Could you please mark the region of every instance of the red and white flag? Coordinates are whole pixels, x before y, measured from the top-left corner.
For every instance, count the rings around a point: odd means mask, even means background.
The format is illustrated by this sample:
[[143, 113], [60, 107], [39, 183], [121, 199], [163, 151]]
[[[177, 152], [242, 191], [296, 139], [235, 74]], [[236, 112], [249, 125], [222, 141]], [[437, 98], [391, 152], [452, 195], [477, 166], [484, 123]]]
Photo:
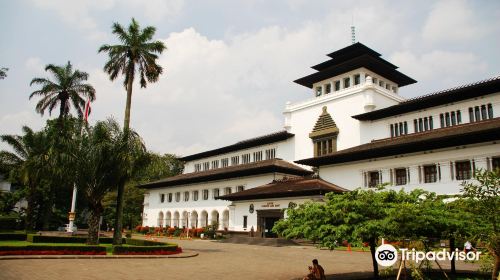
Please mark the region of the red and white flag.
[[88, 122], [88, 116], [90, 115], [91, 111], [90, 103], [90, 99], [88, 99], [87, 103], [86, 101], [85, 109], [84, 118], [85, 122]]

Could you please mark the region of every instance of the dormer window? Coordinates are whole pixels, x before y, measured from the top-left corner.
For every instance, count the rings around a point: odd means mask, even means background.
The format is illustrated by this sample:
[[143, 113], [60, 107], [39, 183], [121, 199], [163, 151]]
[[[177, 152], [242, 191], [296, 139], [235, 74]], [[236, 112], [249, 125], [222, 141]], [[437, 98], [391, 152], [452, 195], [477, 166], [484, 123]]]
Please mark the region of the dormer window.
[[348, 78], [344, 78], [343, 82], [344, 80], [344, 88], [346, 88], [350, 87], [350, 77], [346, 77]]
[[325, 94], [327, 94], [331, 93], [331, 84], [329, 83], [325, 85]]
[[338, 80], [339, 81], [335, 81], [334, 84], [334, 89], [335, 91], [339, 91], [340, 89], [340, 81]]
[[322, 88], [321, 86], [317, 86], [316, 88], [315, 95], [316, 93], [316, 97], [318, 97], [322, 95]]
[[355, 76], [354, 74], [354, 85], [358, 85], [360, 84], [360, 80], [361, 78], [360, 74], [356, 74]]
[[331, 154], [337, 150], [337, 138], [339, 131], [336, 125], [331, 116], [327, 111], [327, 107], [325, 106], [322, 113], [319, 117], [312, 131], [309, 135], [313, 142], [314, 146], [314, 154], [316, 157]]

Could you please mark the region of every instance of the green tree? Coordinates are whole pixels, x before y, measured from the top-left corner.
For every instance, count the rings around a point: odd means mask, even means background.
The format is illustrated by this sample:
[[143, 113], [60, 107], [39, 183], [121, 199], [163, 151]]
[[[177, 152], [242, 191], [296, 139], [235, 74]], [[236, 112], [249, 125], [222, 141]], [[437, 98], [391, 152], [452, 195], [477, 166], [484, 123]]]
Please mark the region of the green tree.
[[[137, 22], [133, 17], [132, 21], [126, 30], [120, 23], [114, 23], [112, 27], [112, 33], [117, 36], [122, 44], [110, 45], [106, 44], [101, 46], [97, 52], [108, 52], [109, 58], [103, 69], [109, 74], [111, 81], [116, 79], [120, 74], [125, 76], [124, 83], [127, 94], [124, 122], [124, 130], [126, 134], [130, 126], [130, 116], [133, 84], [135, 77], [137, 71], [141, 88], [146, 88], [148, 82], [151, 83], [156, 82], [164, 69], [156, 62], [158, 55], [162, 53], [166, 47], [161, 41], [152, 41], [156, 28], [149, 25], [142, 30]], [[124, 187], [127, 180], [122, 180], [118, 186], [117, 205], [117, 212], [115, 224], [114, 244], [121, 244], [121, 239]]]
[[83, 98], [87, 98], [91, 101], [95, 101], [95, 90], [91, 84], [84, 83], [88, 78], [88, 73], [75, 70], [69, 61], [65, 66], [59, 66], [50, 64], [45, 67], [45, 71], [49, 71], [54, 76], [54, 81], [47, 78], [35, 78], [31, 81], [30, 86], [35, 85], [40, 85], [41, 89], [32, 92], [29, 98], [36, 96], [42, 97], [38, 102], [36, 106], [36, 111], [42, 115], [48, 109], [50, 115], [56, 106], [59, 106], [59, 119], [65, 118], [69, 114], [71, 105], [72, 105], [81, 119], [86, 100]]
[[22, 136], [14, 135], [1, 135], [0, 139], [11, 147], [12, 151], [0, 151], [0, 164], [3, 170], [9, 170], [9, 178], [12, 183], [18, 182], [27, 188], [26, 230], [34, 230], [36, 225], [35, 220], [36, 203], [37, 189], [42, 185], [47, 170], [49, 155], [49, 140], [45, 133], [41, 132], [35, 132], [25, 125], [22, 130], [24, 134]]
[[310, 240], [319, 241], [320, 245], [333, 249], [339, 241], [345, 240], [356, 245], [366, 241], [370, 247], [374, 276], [378, 278], [378, 267], [375, 257], [376, 245], [378, 240], [383, 237], [395, 240], [407, 239], [420, 240], [449, 236], [462, 232], [465, 228], [462, 212], [443, 202], [441, 198], [432, 193], [417, 189], [411, 192], [388, 190], [369, 190], [358, 189], [342, 194], [335, 194], [331, 193], [326, 195], [326, 203], [306, 203], [295, 209], [288, 209], [288, 219], [277, 222], [273, 230], [287, 238], [306, 238]]
[[3, 67], [1, 68], [0, 69], [0, 79], [3, 79], [7, 77], [7, 71], [10, 69]]
[[[144, 197], [144, 190], [137, 187], [140, 184], [176, 175], [181, 173], [183, 168], [182, 162], [178, 160], [175, 155], [167, 154], [161, 155], [154, 153], [148, 153], [146, 163], [142, 168], [138, 168], [135, 173], [133, 178], [126, 184], [124, 194], [123, 223], [124, 228], [128, 228], [131, 229], [142, 223], [142, 217]], [[116, 203], [117, 191], [109, 192], [103, 199], [104, 213], [104, 220], [106, 224], [112, 225], [114, 218], [116, 215]]]
[[[112, 120], [98, 122], [94, 127], [89, 128], [87, 132], [83, 134], [78, 150], [76, 160], [76, 181], [78, 186], [82, 189], [87, 201], [90, 214], [88, 221], [88, 244], [98, 244], [98, 237], [99, 221], [104, 209], [102, 203], [104, 196], [115, 187], [130, 169], [136, 168], [138, 164], [144, 163], [145, 147], [141, 139], [135, 132], [131, 131], [125, 137], [124, 133], [116, 122]], [[135, 166], [129, 166], [131, 164]]]
[[487, 248], [494, 258], [492, 274], [492, 280], [494, 280], [500, 277], [500, 237], [499, 228], [500, 198], [500, 176], [498, 171], [489, 171], [479, 170], [475, 172], [474, 181], [464, 181], [462, 184], [463, 188], [462, 193], [467, 209], [476, 216], [476, 219], [469, 222], [474, 226], [470, 226], [470, 230], [478, 232], [487, 243]]

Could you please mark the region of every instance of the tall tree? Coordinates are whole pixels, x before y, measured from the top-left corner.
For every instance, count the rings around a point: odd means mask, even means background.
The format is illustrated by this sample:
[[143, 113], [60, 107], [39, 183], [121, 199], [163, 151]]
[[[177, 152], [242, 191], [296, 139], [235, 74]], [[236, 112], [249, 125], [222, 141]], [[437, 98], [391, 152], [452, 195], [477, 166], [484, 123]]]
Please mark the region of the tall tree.
[[9, 170], [11, 181], [18, 182], [27, 187], [27, 196], [26, 229], [31, 230], [35, 229], [35, 213], [37, 188], [39, 188], [42, 183], [47, 170], [49, 154], [49, 142], [45, 133], [41, 132], [35, 132], [25, 125], [23, 128], [24, 135], [20, 136], [16, 135], [1, 135], [0, 139], [11, 147], [13, 151], [0, 151], [0, 164], [4, 170]]
[[[126, 30], [120, 23], [114, 23], [112, 27], [112, 33], [117, 36], [121, 44], [111, 45], [106, 44], [101, 46], [98, 51], [108, 53], [109, 59], [103, 68], [109, 75], [112, 81], [116, 79], [120, 74], [125, 77], [124, 84], [127, 94], [124, 122], [124, 132], [127, 134], [130, 126], [130, 116], [133, 84], [135, 77], [137, 71], [141, 88], [146, 88], [148, 82], [151, 83], [156, 82], [163, 71], [163, 68], [157, 64], [158, 54], [162, 53], [166, 47], [162, 41], [152, 41], [156, 31], [156, 27], [148, 26], [141, 30], [137, 21], [132, 17], [132, 21]], [[124, 187], [127, 180], [122, 180], [118, 186], [117, 201], [117, 206], [114, 237], [114, 244], [121, 244]]]
[[[133, 178], [125, 185], [124, 199], [123, 220], [123, 226], [126, 228], [133, 228], [142, 223], [142, 217], [144, 197], [144, 190], [137, 187], [140, 184], [180, 174], [183, 168], [183, 164], [175, 155], [169, 154], [160, 155], [155, 153], [148, 153], [146, 157], [146, 164], [135, 170]], [[111, 226], [116, 215], [116, 201], [117, 193], [115, 191], [109, 193], [105, 196], [103, 201], [104, 211], [104, 215], [103, 215], [105, 222]]]
[[32, 92], [29, 98], [36, 96], [42, 97], [38, 102], [36, 106], [36, 111], [43, 115], [46, 109], [51, 114], [54, 108], [59, 106], [59, 120], [65, 117], [70, 113], [71, 104], [77, 112], [78, 116], [82, 118], [86, 100], [95, 101], [95, 90], [92, 85], [84, 82], [88, 80], [88, 74], [73, 68], [69, 61], [65, 66], [59, 66], [50, 64], [45, 67], [45, 71], [49, 72], [53, 75], [54, 81], [47, 78], [35, 78], [31, 81], [30, 86], [35, 85], [40, 85], [41, 89]]
[[[112, 120], [98, 122], [95, 126], [90, 128], [83, 136], [76, 155], [77, 185], [82, 188], [88, 203], [90, 215], [88, 222], [88, 244], [97, 244], [98, 240], [98, 236], [99, 220], [103, 213], [104, 209], [102, 203], [104, 196], [110, 191], [117, 186], [118, 183], [131, 168], [137, 168], [139, 164], [143, 164], [146, 150], [141, 138], [131, 130], [127, 135], [128, 139], [125, 138], [124, 133], [116, 122]], [[133, 158], [132, 163], [136, 166], [129, 166], [130, 161], [125, 158]]]

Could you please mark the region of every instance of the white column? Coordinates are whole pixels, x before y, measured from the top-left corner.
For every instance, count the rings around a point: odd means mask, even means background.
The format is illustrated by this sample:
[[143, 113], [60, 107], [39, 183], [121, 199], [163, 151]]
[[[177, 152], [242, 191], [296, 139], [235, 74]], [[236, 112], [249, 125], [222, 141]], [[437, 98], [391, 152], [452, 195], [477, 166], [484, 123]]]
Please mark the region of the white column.
[[229, 210], [229, 230], [234, 230], [236, 225], [235, 209], [235, 205], [232, 204], [228, 206]]
[[487, 162], [487, 158], [485, 157], [476, 157], [473, 159], [475, 164], [475, 168], [479, 170], [479, 169], [486, 170], [487, 170], [488, 165]]
[[418, 165], [412, 165], [408, 167], [410, 176], [409, 184], [418, 184], [419, 182], [419, 172]]
[[446, 162], [439, 162], [440, 169], [441, 173], [441, 182], [449, 182], [452, 180], [451, 171], [451, 165], [449, 161], [444, 161]]
[[455, 162], [453, 161], [452, 160], [450, 168], [451, 176], [451, 180], [454, 181], [456, 180], [456, 173]]
[[384, 183], [390, 183], [390, 170], [388, 169], [382, 169], [381, 172], [381, 181], [382, 185]]
[[69, 222], [67, 230], [67, 232], [73, 232], [74, 222], [74, 221], [76, 217], [75, 208], [76, 210], [76, 204], [77, 190], [76, 183], [73, 188], [72, 199], [71, 206], [71, 210], [69, 214]]

